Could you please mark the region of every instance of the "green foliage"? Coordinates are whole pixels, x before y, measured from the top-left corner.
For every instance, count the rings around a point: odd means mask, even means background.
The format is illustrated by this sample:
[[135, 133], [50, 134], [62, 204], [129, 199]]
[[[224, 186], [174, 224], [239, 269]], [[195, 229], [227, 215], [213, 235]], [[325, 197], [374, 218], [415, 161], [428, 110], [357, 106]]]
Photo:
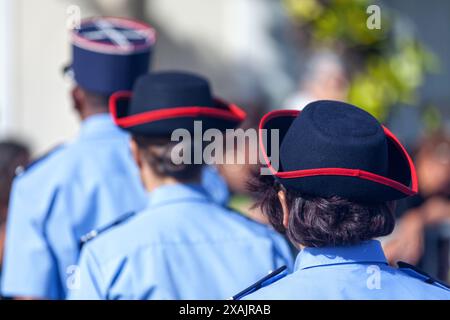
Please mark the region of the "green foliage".
[[428, 132], [435, 132], [439, 130], [442, 126], [442, 116], [439, 110], [436, 106], [432, 105], [428, 105], [424, 110], [422, 116], [424, 124], [425, 130]]
[[381, 29], [368, 29], [367, 20], [370, 15], [366, 10], [374, 2], [367, 0], [283, 0], [289, 13], [298, 24], [300, 29], [306, 36], [308, 46], [312, 48], [317, 47], [326, 47], [341, 53], [352, 63], [348, 101], [364, 108], [383, 121], [393, 106], [403, 103], [408, 104], [413, 104], [417, 101], [416, 90], [422, 83], [426, 73], [437, 69], [437, 61], [433, 54], [429, 51], [411, 34], [394, 30], [395, 19], [400, 19], [385, 5], [380, 5], [381, 11]]

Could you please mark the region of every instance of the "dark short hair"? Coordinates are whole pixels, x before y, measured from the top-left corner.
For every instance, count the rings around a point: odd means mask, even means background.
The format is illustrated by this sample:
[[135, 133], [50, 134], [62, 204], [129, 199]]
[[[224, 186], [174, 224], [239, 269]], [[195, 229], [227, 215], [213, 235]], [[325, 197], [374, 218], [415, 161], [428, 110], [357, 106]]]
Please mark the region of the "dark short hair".
[[8, 205], [12, 182], [16, 174], [16, 170], [18, 167], [27, 165], [30, 155], [28, 147], [24, 144], [16, 141], [9, 140], [0, 142], [0, 220], [5, 219], [5, 212]]
[[[250, 184], [250, 188], [256, 199], [256, 206], [260, 207], [276, 230], [287, 235], [292, 242], [308, 247], [319, 247], [355, 245], [365, 241], [390, 234], [393, 230], [395, 225], [394, 210], [394, 202], [389, 202], [369, 204], [356, 203], [336, 196], [329, 198], [321, 198], [303, 194], [293, 190], [287, 190], [271, 176], [257, 176]], [[287, 206], [290, 210], [288, 229], [283, 226], [283, 211], [278, 196], [280, 190], [285, 191]]]
[[[145, 160], [158, 175], [172, 177], [181, 182], [188, 182], [200, 179], [202, 170], [202, 164], [193, 164], [193, 160], [190, 164], [174, 164], [171, 157], [172, 149], [180, 142], [174, 142], [166, 137], [150, 137], [135, 135], [133, 135], [133, 139], [137, 144], [139, 148], [144, 154]], [[193, 155], [195, 151], [192, 145], [191, 155]]]

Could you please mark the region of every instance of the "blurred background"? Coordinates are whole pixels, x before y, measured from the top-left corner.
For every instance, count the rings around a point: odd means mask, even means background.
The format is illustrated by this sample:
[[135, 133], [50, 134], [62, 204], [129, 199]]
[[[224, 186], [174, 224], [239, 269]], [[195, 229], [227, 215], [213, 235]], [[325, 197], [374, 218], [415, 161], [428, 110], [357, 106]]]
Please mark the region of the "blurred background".
[[[217, 95], [236, 102], [249, 111], [250, 117], [246, 127], [255, 126], [261, 114], [269, 109], [286, 108], [302, 108], [310, 101], [320, 99], [346, 100], [366, 109], [391, 128], [414, 156], [419, 174], [421, 194], [398, 205], [398, 226], [392, 236], [382, 239], [390, 261], [404, 260], [420, 265], [433, 275], [449, 281], [450, 155], [449, 131], [450, 124], [450, 2], [446, 0], [421, 1], [417, 0], [372, 1], [364, 0], [79, 0], [0, 0], [0, 136], [1, 140], [18, 139], [30, 146], [35, 156], [76, 135], [78, 123], [69, 98], [70, 80], [63, 77], [62, 70], [70, 61], [69, 31], [78, 16], [108, 15], [138, 18], [154, 26], [159, 36], [153, 58], [153, 70], [182, 69], [202, 73], [210, 78]], [[235, 193], [236, 205], [248, 210], [243, 179], [233, 181], [237, 171], [247, 173], [252, 169], [245, 167], [228, 167], [221, 170]]]

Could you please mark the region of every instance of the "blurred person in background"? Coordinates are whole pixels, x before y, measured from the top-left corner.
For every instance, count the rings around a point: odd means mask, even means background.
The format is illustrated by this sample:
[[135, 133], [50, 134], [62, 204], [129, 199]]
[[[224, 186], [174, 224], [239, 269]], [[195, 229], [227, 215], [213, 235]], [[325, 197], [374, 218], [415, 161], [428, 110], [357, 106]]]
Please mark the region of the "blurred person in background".
[[397, 210], [399, 217], [398, 225], [394, 234], [384, 242], [384, 248], [387, 256], [390, 262], [394, 262], [400, 260], [413, 264], [418, 264], [424, 253], [424, 238], [426, 229], [430, 227], [446, 223], [450, 225], [450, 136], [443, 131], [438, 131], [423, 139], [419, 145], [415, 158], [419, 183], [419, 195], [399, 202]]
[[[229, 188], [230, 196], [229, 206], [232, 208], [261, 223], [268, 224], [268, 220], [259, 209], [253, 206], [254, 202], [252, 195], [248, 188], [248, 183], [255, 174], [259, 170], [259, 158], [256, 159], [258, 163], [250, 163], [250, 159], [255, 155], [259, 157], [258, 150], [252, 150], [250, 141], [251, 137], [251, 132], [257, 132], [258, 124], [264, 109], [261, 105], [254, 105], [247, 108], [247, 117], [238, 129], [250, 132], [249, 138], [246, 138], [244, 148], [239, 148], [236, 138], [232, 146], [224, 142], [226, 157], [228, 152], [234, 155], [235, 161], [232, 163], [225, 162], [216, 166], [219, 172], [226, 182]], [[245, 159], [244, 163], [236, 161], [240, 159]], [[257, 137], [252, 137], [256, 139]]]
[[305, 71], [301, 78], [299, 87], [299, 91], [287, 98], [283, 105], [284, 108], [302, 110], [308, 104], [316, 100], [329, 100], [346, 101], [347, 97], [349, 82], [347, 73], [343, 61], [337, 54], [324, 50], [319, 50], [312, 53], [309, 59], [305, 63]]
[[[26, 167], [30, 160], [30, 152], [28, 146], [22, 143], [11, 140], [0, 141], [0, 273], [3, 259], [3, 251], [5, 236], [5, 231], [10, 193], [13, 180], [17, 173], [21, 171], [25, 167]], [[0, 283], [1, 281], [1, 272], [0, 274]]]
[[[193, 161], [196, 152], [203, 153], [201, 141], [196, 140], [195, 125], [201, 122], [203, 132], [211, 128], [223, 133], [227, 130], [236, 128], [245, 117], [245, 113], [235, 105], [224, 102], [213, 97], [208, 81], [199, 75], [182, 72], [161, 72], [143, 76], [138, 79], [132, 93], [118, 93], [111, 98], [111, 108], [117, 124], [132, 134], [131, 149], [149, 196], [147, 207], [142, 211], [101, 234], [83, 247], [80, 259], [80, 287], [70, 291], [69, 299], [129, 299], [133, 300], [166, 299], [186, 300], [195, 299], [226, 299], [241, 288], [246, 286], [275, 268], [292, 263], [288, 246], [282, 237], [266, 225], [260, 224], [218, 204], [201, 185], [202, 164]], [[174, 131], [179, 129], [188, 134], [181, 142], [172, 139]], [[182, 153], [184, 162], [174, 163], [173, 155]]]
[[146, 204], [146, 196], [137, 169], [129, 150], [129, 135], [114, 125], [108, 109], [108, 97], [117, 90], [130, 90], [137, 77], [148, 72], [151, 52], [155, 41], [155, 32], [150, 26], [136, 21], [111, 17], [105, 18], [100, 17], [83, 20], [80, 27], [72, 31], [72, 64], [65, 71], [73, 77], [75, 84], [71, 93], [74, 108], [81, 120], [81, 127], [78, 137], [72, 142], [59, 147], [34, 162], [14, 180], [9, 209], [1, 291], [3, 296], [14, 298], [33, 299], [64, 299], [68, 288], [78, 285], [75, 265], [78, 259], [81, 236], [98, 226], [106, 224], [129, 212], [141, 209]]

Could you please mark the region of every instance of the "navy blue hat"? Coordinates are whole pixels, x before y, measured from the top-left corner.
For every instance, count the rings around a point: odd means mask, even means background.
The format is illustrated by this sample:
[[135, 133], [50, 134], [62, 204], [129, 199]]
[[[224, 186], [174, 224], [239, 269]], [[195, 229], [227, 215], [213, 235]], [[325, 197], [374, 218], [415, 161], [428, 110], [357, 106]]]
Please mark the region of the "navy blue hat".
[[354, 201], [365, 203], [375, 203], [398, 199], [413, 195], [418, 191], [417, 177], [413, 163], [403, 146], [393, 134], [368, 113], [350, 104], [336, 101], [316, 101], [306, 106], [303, 111], [280, 110], [269, 113], [261, 121], [259, 130], [269, 130], [278, 129], [280, 138], [279, 163], [278, 171], [271, 165], [268, 153], [271, 149], [263, 137], [262, 131], [260, 131], [260, 142], [264, 157], [271, 171], [278, 181], [287, 189], [294, 189], [308, 195], [326, 198], [337, 196]]
[[206, 79], [198, 75], [184, 72], [162, 72], [143, 75], [137, 80], [132, 92], [126, 91], [114, 93], [110, 99], [110, 110], [116, 124], [122, 128], [134, 134], [149, 136], [170, 136], [175, 129], [182, 128], [194, 133], [194, 121], [202, 121], [202, 130], [214, 128], [222, 131], [237, 127], [246, 117], [245, 112], [235, 105], [216, 98], [212, 95], [209, 83]]
[[122, 18], [108, 17], [94, 17], [82, 21], [79, 29], [74, 29], [72, 33], [73, 63], [66, 70], [71, 71], [77, 84], [88, 91], [101, 94], [108, 95], [120, 90], [131, 90], [136, 79], [149, 71], [150, 56], [156, 39], [156, 35], [154, 29], [148, 25], [137, 21]]

